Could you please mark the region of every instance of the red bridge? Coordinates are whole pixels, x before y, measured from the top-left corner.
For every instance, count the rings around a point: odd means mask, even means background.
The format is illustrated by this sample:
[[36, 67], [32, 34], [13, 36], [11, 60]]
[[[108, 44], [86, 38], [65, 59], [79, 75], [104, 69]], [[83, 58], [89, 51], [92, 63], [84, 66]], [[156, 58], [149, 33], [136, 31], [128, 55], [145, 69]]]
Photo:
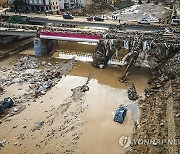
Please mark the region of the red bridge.
[[97, 35], [87, 34], [81, 34], [71, 33], [55, 32], [40, 32], [40, 38], [49, 39], [59, 40], [72, 41], [87, 42], [99, 42], [99, 41], [102, 37]]

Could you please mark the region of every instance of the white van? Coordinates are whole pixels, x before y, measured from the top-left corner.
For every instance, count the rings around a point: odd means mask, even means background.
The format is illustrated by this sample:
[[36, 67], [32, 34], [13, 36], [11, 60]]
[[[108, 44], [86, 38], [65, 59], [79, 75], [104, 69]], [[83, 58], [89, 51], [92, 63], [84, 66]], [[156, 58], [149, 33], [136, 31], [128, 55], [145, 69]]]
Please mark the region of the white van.
[[179, 25], [180, 27], [180, 19], [172, 19], [171, 24], [173, 26], [178, 26]]

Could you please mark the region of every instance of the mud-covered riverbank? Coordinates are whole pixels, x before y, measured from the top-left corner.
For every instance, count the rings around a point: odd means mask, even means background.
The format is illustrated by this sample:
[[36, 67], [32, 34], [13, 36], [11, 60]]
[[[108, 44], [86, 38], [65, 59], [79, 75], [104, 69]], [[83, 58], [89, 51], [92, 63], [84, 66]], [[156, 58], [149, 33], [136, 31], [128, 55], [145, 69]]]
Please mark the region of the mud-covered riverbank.
[[128, 152], [133, 153], [173, 153], [171, 154], [179, 153], [180, 149], [180, 123], [179, 118], [180, 114], [179, 112], [180, 92], [179, 94], [180, 86], [180, 72], [179, 68], [180, 64], [180, 53], [178, 53], [169, 59], [158, 68], [154, 73], [153, 78], [149, 83], [149, 88], [146, 88], [145, 92], [145, 96], [146, 96], [144, 100], [139, 101], [140, 115], [139, 119], [139, 123], [137, 126], [133, 135], [133, 140], [138, 141], [132, 143], [132, 149]]
[[[58, 59], [46, 57], [37, 59], [31, 55], [30, 57], [19, 55], [15, 55], [0, 62], [1, 68], [0, 79], [3, 92], [0, 96], [1, 101], [6, 97], [12, 97], [15, 103], [14, 106], [3, 113], [0, 120], [1, 121], [0, 128], [2, 130], [0, 135], [1, 145], [0, 153], [9, 153], [13, 150], [13, 153], [94, 153], [125, 153], [127, 149], [122, 149], [119, 145], [118, 141], [120, 136], [125, 135], [130, 135], [133, 133], [134, 119], [133, 109], [128, 110], [124, 123], [122, 125], [114, 122], [113, 119], [114, 114], [117, 108], [121, 104], [129, 105], [135, 102], [129, 100], [127, 96], [127, 87], [119, 82], [119, 78], [123, 73], [122, 69], [108, 67], [102, 70], [93, 67], [90, 63], [80, 62], [72, 63], [72, 60], [64, 62]], [[136, 74], [129, 77], [130, 81], [132, 79], [137, 88], [138, 94], [143, 95], [144, 88], [147, 86], [148, 76], [144, 75]], [[88, 83], [89, 91], [85, 93], [77, 100], [72, 99], [72, 89], [81, 86], [85, 83], [89, 74], [93, 74], [93, 79]], [[50, 88], [46, 81], [51, 81]]]

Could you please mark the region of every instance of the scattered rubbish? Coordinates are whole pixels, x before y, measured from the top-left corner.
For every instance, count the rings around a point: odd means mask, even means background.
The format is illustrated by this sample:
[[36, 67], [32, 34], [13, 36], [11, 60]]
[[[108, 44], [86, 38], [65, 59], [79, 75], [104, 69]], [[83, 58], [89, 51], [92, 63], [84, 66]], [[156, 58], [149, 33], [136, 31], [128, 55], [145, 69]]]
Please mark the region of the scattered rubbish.
[[17, 146], [18, 144], [18, 142], [16, 142], [15, 141], [14, 146]]
[[43, 121], [42, 121], [35, 123], [37, 125], [32, 129], [30, 130], [33, 131], [33, 132], [37, 130], [38, 130], [45, 125], [45, 122]]
[[15, 108], [12, 110], [15, 112], [19, 111], [19, 109]]
[[0, 147], [4, 147], [6, 143], [6, 139], [2, 139], [4, 140], [0, 140]]

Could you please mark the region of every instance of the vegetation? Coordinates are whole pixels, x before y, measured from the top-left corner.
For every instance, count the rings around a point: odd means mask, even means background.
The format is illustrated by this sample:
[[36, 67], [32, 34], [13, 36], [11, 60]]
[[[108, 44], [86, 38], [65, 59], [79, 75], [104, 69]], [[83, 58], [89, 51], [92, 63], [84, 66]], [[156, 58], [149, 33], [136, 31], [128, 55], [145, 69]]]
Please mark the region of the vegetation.
[[134, 6], [134, 2], [131, 1], [133, 0], [117, 0], [115, 4], [116, 7], [120, 9], [121, 9], [132, 6], [133, 4]]

